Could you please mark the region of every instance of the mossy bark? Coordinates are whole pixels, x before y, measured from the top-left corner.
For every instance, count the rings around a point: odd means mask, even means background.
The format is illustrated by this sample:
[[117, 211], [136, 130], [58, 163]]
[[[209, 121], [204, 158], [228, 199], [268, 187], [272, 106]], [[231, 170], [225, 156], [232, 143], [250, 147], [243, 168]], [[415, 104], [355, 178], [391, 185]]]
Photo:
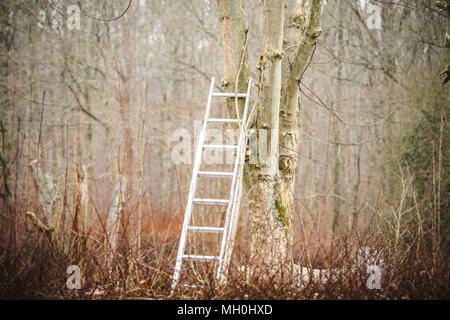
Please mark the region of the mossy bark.
[[[252, 129], [256, 129], [256, 139], [250, 139], [249, 148], [252, 154], [247, 160], [244, 171], [244, 183], [248, 196], [251, 219], [251, 257], [250, 262], [251, 272], [256, 276], [259, 270], [274, 274], [292, 265], [291, 252], [293, 233], [292, 219], [294, 207], [294, 183], [297, 164], [300, 118], [299, 89], [298, 87], [321, 31], [321, 18], [324, 0], [314, 0], [307, 2], [266, 0], [264, 4], [264, 18], [262, 51], [259, 61], [260, 78], [256, 120], [252, 125]], [[219, 7], [225, 70], [221, 85], [229, 92], [244, 92], [249, 74], [247, 59], [247, 31], [244, 21], [242, 0], [218, 0]], [[228, 106], [229, 115], [234, 116], [236, 107], [234, 99], [230, 99]], [[286, 73], [282, 73], [282, 59], [289, 64]], [[261, 147], [267, 148], [266, 157], [262, 157]], [[290, 53], [286, 48], [291, 46], [296, 49]], [[306, 25], [305, 32], [301, 32], [304, 23]], [[257, 160], [250, 164], [249, 159]]]

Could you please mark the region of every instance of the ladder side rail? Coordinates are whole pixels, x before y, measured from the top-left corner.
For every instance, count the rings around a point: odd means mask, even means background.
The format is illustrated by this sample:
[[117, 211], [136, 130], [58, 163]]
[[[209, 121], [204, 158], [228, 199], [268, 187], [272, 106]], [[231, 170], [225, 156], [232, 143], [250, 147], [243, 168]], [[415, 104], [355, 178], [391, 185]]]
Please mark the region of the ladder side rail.
[[211, 79], [211, 83], [208, 98], [204, 119], [198, 142], [195, 156], [194, 165], [191, 184], [190, 186], [183, 224], [177, 256], [173, 279], [172, 288], [175, 287], [179, 279], [182, 265], [182, 261], [185, 249], [187, 234], [187, 230], [190, 222], [192, 210], [193, 200], [195, 195], [197, 184], [198, 172], [202, 161], [203, 149], [203, 145], [206, 133], [207, 126], [211, 105], [212, 95], [215, 81], [214, 77]]
[[[241, 127], [240, 140], [241, 138], [245, 141], [243, 141], [243, 146], [240, 147], [244, 149], [239, 151], [241, 152], [245, 152], [245, 148], [247, 144], [248, 139], [246, 131], [246, 125], [248, 114], [248, 107], [250, 98], [251, 86], [251, 77], [249, 80], [249, 84], [247, 94], [248, 98], [245, 103], [245, 106], [243, 116], [243, 122], [242, 120], [243, 125]], [[231, 229], [233, 225], [234, 218], [236, 209], [236, 207], [234, 204], [233, 209], [231, 215], [231, 222], [228, 235], [227, 234], [227, 239], [226, 244], [225, 253], [227, 252], [230, 239], [231, 235]], [[236, 188], [234, 198], [235, 196], [233, 203], [235, 203], [235, 200], [237, 196], [238, 192], [239, 185], [237, 185]], [[226, 233], [229, 230], [225, 230]], [[245, 162], [245, 156], [244, 158], [243, 156], [244, 160]], [[240, 161], [241, 159], [237, 160]]]
[[227, 210], [224, 228], [224, 232], [222, 238], [218, 264], [217, 271], [216, 279], [219, 280], [222, 272], [223, 265], [225, 254], [225, 249], [229, 240], [228, 234], [230, 233], [229, 227], [233, 221], [230, 216], [233, 215], [234, 217], [235, 197], [238, 181], [238, 174], [240, 163], [240, 155], [243, 151], [242, 149], [244, 141], [246, 141], [245, 136], [245, 129], [247, 117], [251, 86], [251, 78], [249, 78], [248, 88], [247, 93], [242, 120], [240, 127], [240, 132], [237, 151], [234, 169], [233, 170], [233, 176], [231, 188], [230, 193], [230, 202]]
[[[232, 238], [234, 222], [236, 214], [237, 202], [236, 202], [239, 192], [240, 185], [238, 181], [237, 183], [238, 183], [236, 187], [235, 188], [233, 200], [233, 206], [231, 211], [230, 220], [228, 227], [229, 228], [224, 230], [224, 236], [226, 235], [225, 247], [223, 251], [223, 256], [222, 256], [220, 268], [217, 273], [217, 280], [221, 282], [220, 278], [225, 275], [227, 266], [224, 264], [226, 264], [230, 263], [226, 261], [229, 248], [230, 248], [231, 236]], [[245, 142], [249, 141], [246, 137]]]

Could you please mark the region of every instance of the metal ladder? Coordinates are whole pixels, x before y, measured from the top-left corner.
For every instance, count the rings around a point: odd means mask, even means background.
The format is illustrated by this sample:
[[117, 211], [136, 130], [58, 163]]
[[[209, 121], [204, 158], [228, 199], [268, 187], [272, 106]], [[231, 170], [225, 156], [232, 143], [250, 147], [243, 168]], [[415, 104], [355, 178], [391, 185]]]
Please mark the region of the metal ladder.
[[[247, 120], [249, 100], [250, 100], [251, 80], [249, 78], [247, 93], [238, 93], [237, 98], [241, 98], [245, 99], [245, 104], [242, 119], [221, 119], [209, 117], [212, 98], [217, 97], [236, 98], [235, 93], [214, 93], [213, 91], [215, 80], [212, 78], [207, 102], [205, 115], [196, 150], [192, 178], [184, 218], [172, 284], [172, 290], [177, 286], [181, 272], [183, 260], [212, 261], [218, 261], [216, 275], [216, 280], [220, 280], [224, 266], [224, 262], [232, 234], [232, 228], [235, 216], [237, 196], [239, 187], [238, 182], [238, 178], [241, 155], [245, 150], [247, 140], [245, 126]], [[222, 237], [219, 256], [197, 255], [185, 255], [185, 249], [188, 232], [211, 233], [222, 233]], [[193, 204], [200, 205], [227, 205], [224, 227], [202, 227], [190, 225]], [[232, 178], [230, 194], [228, 199], [203, 199], [195, 198], [198, 176], [212, 178]], [[239, 123], [240, 132], [237, 145], [208, 145], [204, 144], [208, 123]], [[233, 172], [226, 172], [199, 171], [202, 160], [203, 150], [236, 150], [236, 155]]]

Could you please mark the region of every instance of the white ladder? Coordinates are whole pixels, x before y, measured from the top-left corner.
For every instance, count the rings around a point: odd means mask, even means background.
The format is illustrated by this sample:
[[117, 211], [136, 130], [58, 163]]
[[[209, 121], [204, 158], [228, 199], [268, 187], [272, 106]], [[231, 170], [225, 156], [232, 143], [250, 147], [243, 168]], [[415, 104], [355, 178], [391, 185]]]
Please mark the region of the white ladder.
[[[180, 277], [183, 260], [212, 261], [218, 261], [216, 275], [216, 280], [220, 280], [224, 266], [224, 262], [231, 238], [235, 214], [239, 185], [239, 171], [241, 155], [245, 150], [247, 140], [245, 127], [248, 113], [248, 107], [250, 98], [251, 82], [249, 78], [247, 93], [238, 93], [236, 97], [245, 99], [245, 104], [242, 119], [227, 119], [209, 118], [212, 98], [217, 97], [236, 98], [234, 93], [214, 93], [213, 90], [215, 81], [212, 77], [205, 115], [196, 150], [192, 178], [185, 213], [173, 278], [172, 286], [172, 290], [176, 287]], [[185, 249], [188, 232], [213, 233], [222, 233], [222, 237], [219, 256], [197, 255], [185, 255]], [[227, 205], [224, 227], [207, 227], [191, 226], [190, 223], [193, 204], [208, 205]], [[211, 178], [232, 178], [230, 194], [228, 199], [203, 199], [195, 198], [197, 184], [197, 180], [199, 176]], [[208, 123], [239, 123], [240, 132], [237, 145], [206, 145], [204, 144]], [[202, 160], [203, 150], [232, 150], [236, 151], [236, 156], [233, 171], [227, 172], [199, 171]], [[194, 285], [191, 287], [198, 287]]]

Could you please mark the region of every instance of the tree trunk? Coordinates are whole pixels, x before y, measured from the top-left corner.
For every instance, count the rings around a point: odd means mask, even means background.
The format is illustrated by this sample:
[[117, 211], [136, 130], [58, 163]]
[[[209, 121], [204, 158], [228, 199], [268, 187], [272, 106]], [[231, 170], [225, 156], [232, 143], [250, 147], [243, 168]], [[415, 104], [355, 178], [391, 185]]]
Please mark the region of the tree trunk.
[[[221, 29], [222, 45], [224, 60], [224, 74], [221, 83], [226, 92], [246, 92], [250, 71], [249, 73], [247, 43], [247, 29], [245, 25], [242, 0], [236, 0], [230, 1], [222, 0], [218, 0], [219, 12], [219, 17]], [[224, 258], [224, 265], [222, 281], [225, 280], [232, 253], [234, 236], [236, 232], [239, 215], [239, 210], [236, 210], [234, 221], [231, 229], [232, 235], [231, 237], [232, 241], [229, 245], [227, 254]], [[236, 118], [236, 103], [235, 99], [227, 99], [227, 110], [230, 118]], [[243, 99], [239, 99], [238, 103], [238, 107], [241, 117], [242, 115], [244, 106]], [[244, 164], [244, 171], [248, 171], [248, 165]]]
[[[321, 30], [321, 19], [323, 0], [311, 0], [309, 4], [305, 31], [302, 35], [296, 52], [286, 59], [290, 65], [286, 75], [282, 76], [283, 40], [286, 31], [288, 40], [284, 47], [289, 46], [289, 40], [296, 42], [304, 21], [305, 1], [298, 5], [295, 0], [288, 3], [287, 18], [289, 25], [285, 26], [285, 1], [265, 0], [264, 5], [264, 18], [262, 51], [259, 62], [260, 77], [257, 116], [255, 126], [257, 130], [256, 139], [250, 139], [251, 160], [256, 160], [254, 164], [247, 161], [244, 172], [244, 182], [247, 190], [251, 215], [251, 251], [250, 265], [252, 273], [256, 276], [259, 270], [272, 273], [276, 271], [285, 270], [284, 266], [290, 266], [293, 229], [292, 224], [292, 217], [294, 205], [293, 191], [295, 176], [300, 118], [299, 101], [299, 85]], [[247, 31], [244, 22], [242, 0], [230, 1], [218, 0], [219, 7], [225, 70], [222, 85], [230, 92], [236, 91], [243, 92], [248, 75], [246, 35]], [[234, 100], [228, 102], [229, 115], [233, 115], [235, 109]], [[281, 79], [286, 85], [282, 88]]]
[[123, 204], [127, 182], [125, 176], [119, 175], [116, 179], [112, 195], [111, 200], [106, 226], [107, 230], [107, 238], [106, 245], [111, 251], [107, 252], [106, 259], [109, 270], [111, 271], [112, 263], [114, 257], [116, 252], [119, 232], [120, 217], [123, 212]]
[[279, 158], [278, 147], [281, 77], [281, 70], [284, 21], [284, 1], [265, 1], [264, 7], [263, 41], [262, 52], [259, 61], [260, 74], [258, 110], [256, 123], [258, 144], [256, 164], [250, 167], [254, 181], [248, 195], [249, 203], [249, 208], [251, 212], [251, 236], [250, 265], [251, 271], [256, 277], [261, 272], [273, 272], [280, 269], [286, 260], [287, 246], [287, 225], [284, 208], [280, 205], [283, 200], [279, 199], [284, 195], [278, 175], [278, 162]]

